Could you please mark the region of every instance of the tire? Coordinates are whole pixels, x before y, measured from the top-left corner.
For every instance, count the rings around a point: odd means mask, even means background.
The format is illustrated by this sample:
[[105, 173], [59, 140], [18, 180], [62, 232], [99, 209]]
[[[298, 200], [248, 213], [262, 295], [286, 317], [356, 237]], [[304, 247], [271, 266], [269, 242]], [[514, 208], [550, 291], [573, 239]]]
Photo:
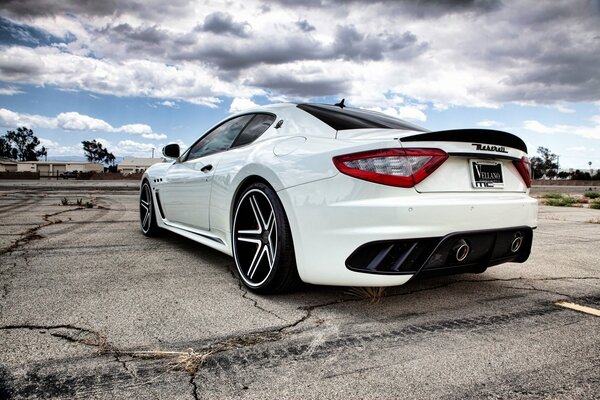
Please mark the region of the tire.
[[275, 191], [264, 183], [253, 183], [243, 191], [235, 205], [232, 232], [232, 245], [234, 258], [238, 275], [243, 284], [251, 290], [260, 293], [278, 293], [291, 291], [300, 281], [297, 272], [293, 242], [288, 220], [282, 205]]
[[156, 236], [160, 232], [160, 228], [157, 226], [154, 203], [152, 194], [152, 190], [148, 181], [146, 179], [142, 184], [140, 191], [139, 203], [140, 221], [141, 229], [144, 235], [149, 237]]

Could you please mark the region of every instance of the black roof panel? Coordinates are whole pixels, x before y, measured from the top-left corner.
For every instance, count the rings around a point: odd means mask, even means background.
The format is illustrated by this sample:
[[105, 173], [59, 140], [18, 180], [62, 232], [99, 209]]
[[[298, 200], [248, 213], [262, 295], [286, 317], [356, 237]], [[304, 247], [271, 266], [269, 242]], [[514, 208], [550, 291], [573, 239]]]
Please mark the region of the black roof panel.
[[337, 131], [341, 130], [379, 128], [382, 129], [396, 129], [426, 132], [426, 129], [400, 119], [389, 116], [379, 112], [347, 107], [343, 108], [331, 105], [302, 103], [296, 106], [317, 118]]

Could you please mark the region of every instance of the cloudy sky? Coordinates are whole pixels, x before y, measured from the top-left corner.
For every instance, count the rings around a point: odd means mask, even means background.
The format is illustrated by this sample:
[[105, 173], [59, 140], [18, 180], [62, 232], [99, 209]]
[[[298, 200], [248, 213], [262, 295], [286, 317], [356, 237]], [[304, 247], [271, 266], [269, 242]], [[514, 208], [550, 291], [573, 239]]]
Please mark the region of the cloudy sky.
[[290, 101], [336, 102], [343, 97], [349, 105], [379, 110], [416, 122], [432, 130], [481, 127], [510, 131], [524, 138], [533, 156], [538, 146], [546, 146], [559, 155], [561, 167], [588, 168], [588, 161], [600, 169], [600, 0], [533, 1], [491, 0], [428, 1], [254, 0], [237, 1], [195, 0], [3, 0], [0, 4], [0, 128], [3, 132], [23, 125], [34, 129], [51, 156], [82, 156], [80, 141], [99, 138], [116, 156], [148, 156], [170, 141], [190, 145], [202, 132], [230, 113], [257, 104]]

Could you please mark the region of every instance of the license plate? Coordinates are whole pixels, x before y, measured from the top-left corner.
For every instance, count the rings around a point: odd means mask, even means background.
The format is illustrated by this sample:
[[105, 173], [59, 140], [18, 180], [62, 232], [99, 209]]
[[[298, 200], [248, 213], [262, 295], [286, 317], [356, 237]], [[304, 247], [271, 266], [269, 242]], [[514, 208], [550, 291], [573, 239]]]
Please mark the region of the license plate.
[[503, 178], [502, 163], [497, 161], [481, 160], [470, 160], [472, 181], [473, 187], [479, 189], [492, 188], [503, 188], [504, 186]]

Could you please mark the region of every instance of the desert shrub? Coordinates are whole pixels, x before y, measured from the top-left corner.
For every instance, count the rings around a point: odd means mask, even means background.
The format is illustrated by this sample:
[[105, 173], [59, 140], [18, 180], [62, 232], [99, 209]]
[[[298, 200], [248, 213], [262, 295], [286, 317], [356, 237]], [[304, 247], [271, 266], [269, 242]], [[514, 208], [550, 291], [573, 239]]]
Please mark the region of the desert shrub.
[[573, 205], [577, 200], [573, 197], [566, 195], [561, 195], [560, 197], [546, 198], [544, 202], [546, 205], [553, 206], [559, 206], [568, 207]]
[[546, 192], [543, 196], [543, 198], [548, 199], [558, 199], [563, 197], [563, 194], [559, 193], [551, 192], [547, 193]]

